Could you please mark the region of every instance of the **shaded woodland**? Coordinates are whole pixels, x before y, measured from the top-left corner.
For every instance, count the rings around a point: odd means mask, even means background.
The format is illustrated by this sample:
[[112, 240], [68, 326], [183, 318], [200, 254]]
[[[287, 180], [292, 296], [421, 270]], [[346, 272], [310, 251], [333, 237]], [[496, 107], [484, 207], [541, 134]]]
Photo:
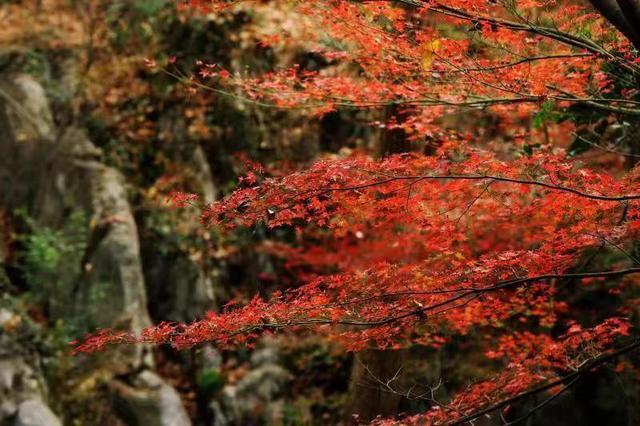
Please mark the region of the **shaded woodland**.
[[444, 2], [261, 1], [237, 5], [161, 0], [0, 0], [0, 327], [0, 426], [167, 426], [404, 424], [547, 425], [640, 425], [638, 310], [640, 303], [640, 60], [640, 7], [635, 1], [551, 2]]

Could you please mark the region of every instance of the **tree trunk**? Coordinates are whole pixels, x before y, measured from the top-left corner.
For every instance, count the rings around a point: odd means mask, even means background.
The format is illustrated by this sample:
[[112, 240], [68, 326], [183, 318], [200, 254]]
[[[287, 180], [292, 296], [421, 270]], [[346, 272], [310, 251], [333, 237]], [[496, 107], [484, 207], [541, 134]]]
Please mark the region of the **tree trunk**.
[[640, 50], [640, 0], [590, 0], [590, 3], [615, 27], [630, 40], [635, 47]]
[[355, 422], [369, 422], [377, 416], [390, 417], [397, 415], [402, 396], [389, 391], [383, 384], [391, 380], [390, 386], [397, 389], [402, 389], [402, 374], [397, 374], [408, 359], [408, 350], [387, 351], [377, 350], [366, 350], [354, 356], [346, 416]]
[[[377, 151], [377, 155], [380, 157], [384, 157], [389, 155], [410, 152], [412, 148], [411, 143], [408, 139], [405, 130], [398, 128], [394, 128], [390, 129], [384, 129], [381, 135]], [[387, 125], [392, 118], [399, 124], [403, 122], [406, 114], [404, 114], [399, 109], [397, 105], [390, 105], [385, 110], [385, 114], [384, 121]]]

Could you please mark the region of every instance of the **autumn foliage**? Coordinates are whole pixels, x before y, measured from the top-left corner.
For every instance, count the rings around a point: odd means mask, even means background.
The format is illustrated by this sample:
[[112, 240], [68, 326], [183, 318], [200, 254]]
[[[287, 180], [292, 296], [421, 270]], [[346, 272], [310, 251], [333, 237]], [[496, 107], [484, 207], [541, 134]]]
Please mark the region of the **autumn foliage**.
[[[640, 168], [635, 166], [633, 145], [604, 146], [589, 138], [607, 155], [597, 159], [572, 154], [569, 144], [591, 129], [584, 115], [595, 115], [609, 123], [631, 121], [640, 113], [637, 81], [640, 65], [634, 44], [589, 5], [578, 2], [427, 1], [417, 0], [357, 2], [353, 1], [312, 0], [272, 2], [305, 20], [303, 35], [264, 29], [264, 46], [311, 44], [327, 66], [314, 71], [297, 65], [260, 74], [234, 74], [216, 64], [198, 63], [198, 75], [186, 76], [171, 64], [149, 64], [183, 80], [188, 89], [207, 91], [265, 107], [304, 111], [314, 118], [340, 109], [393, 110], [372, 125], [387, 131], [400, 130], [413, 145], [411, 152], [385, 152], [379, 158], [365, 152], [329, 156], [286, 176], [253, 165], [233, 193], [213, 205], [201, 205], [194, 194], [172, 194], [174, 206], [199, 205], [203, 225], [228, 231], [255, 226], [292, 231], [291, 244], [272, 244], [267, 250], [282, 257], [300, 284], [264, 299], [256, 296], [247, 303], [230, 303], [224, 310], [188, 324], [161, 323], [137, 336], [114, 330], [101, 330], [76, 347], [76, 352], [93, 352], [114, 343], [170, 344], [182, 350], [207, 341], [224, 348], [253, 342], [262, 335], [284, 331], [321, 333], [355, 351], [371, 348], [393, 349], [414, 345], [437, 347], [472, 334], [481, 337], [485, 357], [502, 363], [502, 373], [461, 390], [452, 400], [401, 422], [424, 424], [456, 424], [472, 421], [537, 392], [552, 399], [579, 380], [580, 375], [640, 346], [633, 324], [640, 267], [635, 245], [640, 236]], [[605, 293], [617, 297], [615, 309], [592, 312], [589, 325], [575, 317], [571, 295], [579, 292]], [[218, 2], [193, 2], [204, 13], [221, 13], [230, 8], [261, 8], [264, 2]], [[482, 117], [492, 117], [498, 123], [495, 135], [480, 132]], [[614, 260], [606, 264], [598, 259], [605, 252]]]

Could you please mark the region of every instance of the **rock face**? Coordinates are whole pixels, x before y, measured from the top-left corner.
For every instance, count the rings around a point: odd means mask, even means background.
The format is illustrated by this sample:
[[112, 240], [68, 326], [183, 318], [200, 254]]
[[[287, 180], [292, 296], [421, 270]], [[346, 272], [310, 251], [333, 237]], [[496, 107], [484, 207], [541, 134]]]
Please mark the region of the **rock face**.
[[[10, 418], [16, 415], [22, 402], [32, 398], [39, 398], [43, 390], [41, 377], [20, 353], [13, 355], [3, 352], [0, 356], [0, 425], [2, 420]], [[7, 342], [3, 337], [3, 343]]]
[[280, 398], [286, 384], [292, 377], [288, 371], [278, 364], [278, 353], [274, 344], [267, 339], [264, 347], [255, 351], [251, 357], [251, 370], [235, 384], [223, 387], [220, 400], [212, 401], [210, 408], [214, 414], [214, 426], [220, 426], [240, 424], [257, 419], [261, 419], [268, 424], [279, 424], [282, 419], [283, 400]]
[[207, 311], [215, 308], [215, 277], [205, 268], [200, 263], [189, 258], [188, 254], [177, 249], [164, 253], [154, 252], [150, 246], [142, 252], [145, 259], [145, 266], [147, 285], [149, 297], [156, 301], [152, 313], [155, 319], [164, 321], [169, 320], [175, 321], [188, 322], [200, 317]]
[[7, 79], [3, 78], [0, 84], [0, 187], [2, 191], [2, 200], [5, 206], [15, 206], [22, 205], [28, 200], [34, 199], [37, 188], [33, 181], [42, 171], [41, 167], [47, 155], [54, 149], [55, 131], [51, 114], [44, 91], [40, 85], [28, 76], [19, 75], [14, 78]]
[[[36, 330], [23, 320], [23, 314], [16, 309], [10, 295], [10, 282], [3, 269], [0, 269], [0, 425], [29, 424], [25, 422], [19, 424], [17, 419], [24, 417], [25, 408], [29, 407], [29, 401], [37, 401], [40, 409], [47, 412], [46, 418], [48, 423], [39, 423], [43, 425], [61, 425], [57, 419], [44, 403], [42, 398], [46, 396], [46, 386], [40, 366], [40, 358], [37, 352], [30, 343], [36, 336]], [[0, 240], [0, 262], [7, 264], [9, 250], [4, 240]]]
[[40, 393], [38, 379], [32, 368], [25, 363], [22, 359], [15, 357], [0, 359], [0, 394], [1, 398], [0, 407], [0, 419], [6, 419], [16, 414], [20, 401], [26, 397], [32, 397]]
[[43, 401], [46, 391], [42, 373], [38, 367], [39, 361], [36, 353], [27, 349], [20, 341], [31, 339], [31, 330], [22, 324], [20, 315], [6, 308], [0, 308], [0, 425], [6, 424], [18, 426], [60, 426], [61, 424], [58, 419]]
[[[0, 86], [0, 189], [2, 205], [9, 211], [19, 208], [26, 209], [28, 216], [40, 227], [57, 230], [86, 227], [78, 253], [64, 256], [57, 268], [42, 279], [43, 285], [37, 289], [42, 299], [47, 300], [51, 320], [64, 319], [74, 322], [77, 334], [101, 327], [114, 327], [137, 331], [150, 324], [147, 308], [137, 229], [128, 201], [124, 180], [118, 171], [101, 163], [101, 151], [93, 145], [82, 131], [73, 128], [57, 131], [54, 127], [45, 94], [41, 86], [30, 77], [21, 75], [5, 79]], [[126, 358], [118, 361], [125, 369], [139, 366], [141, 359], [141, 350], [128, 350]], [[83, 219], [80, 223], [71, 222], [79, 217]]]
[[[56, 261], [31, 291], [47, 303], [48, 319], [74, 325], [76, 335], [100, 327], [110, 327], [137, 332], [151, 323], [149, 318], [137, 226], [129, 204], [124, 179], [118, 171], [102, 163], [100, 150], [92, 144], [83, 131], [71, 127], [59, 131], [55, 129], [45, 94], [40, 85], [28, 76], [0, 77], [0, 206], [9, 212], [22, 207], [37, 229], [53, 230], [66, 243], [66, 230], [74, 229], [73, 243], [77, 250], [64, 251], [56, 257]], [[182, 426], [191, 424], [175, 390], [147, 368], [152, 364], [143, 346], [120, 346], [99, 356], [73, 359], [75, 372], [89, 376], [94, 372], [108, 371], [111, 377], [118, 375], [133, 377], [128, 385], [112, 377], [109, 383], [122, 401], [132, 425]], [[46, 390], [40, 373], [36, 370], [27, 353], [17, 345], [8, 345], [0, 324], [0, 424], [10, 417], [16, 426], [56, 426], [61, 424], [43, 401]], [[0, 317], [9, 321], [13, 315], [2, 310]], [[41, 271], [32, 273], [37, 278]]]
[[62, 426], [61, 422], [41, 400], [37, 399], [31, 399], [25, 401], [20, 404], [16, 418], [14, 422], [14, 426]]
[[[41, 181], [33, 207], [33, 215], [39, 223], [54, 228], [62, 228], [72, 212], [80, 210], [87, 220], [88, 230], [84, 252], [76, 265], [77, 274], [73, 282], [64, 283], [55, 294], [61, 303], [52, 310], [53, 317], [62, 317], [73, 305], [75, 317], [82, 316], [91, 327], [117, 326], [137, 331], [150, 324], [146, 308], [146, 300], [137, 229], [128, 201], [123, 178], [117, 171], [100, 163], [100, 152], [79, 129], [70, 128], [65, 131], [58, 142], [56, 155], [47, 163], [48, 176]], [[108, 303], [110, 310], [102, 309]]]
[[189, 426], [191, 423], [176, 391], [152, 371], [144, 371], [137, 376], [132, 386], [119, 382], [114, 382], [112, 385], [116, 399], [116, 407], [122, 414], [128, 424], [140, 426], [152, 425], [157, 426]]
[[[192, 253], [177, 240], [175, 233], [166, 233], [158, 232], [151, 217], [141, 221], [143, 265], [148, 297], [155, 301], [151, 314], [154, 319], [160, 321], [169, 320], [187, 322], [202, 316], [206, 311], [215, 309], [218, 283], [218, 270], [207, 256]], [[189, 138], [184, 116], [177, 108], [165, 112], [159, 120], [161, 142], [165, 152], [169, 153], [173, 161], [184, 166], [184, 183], [186, 191], [198, 194], [204, 203], [210, 203], [216, 200], [216, 189], [214, 185], [211, 169], [201, 146]], [[188, 232], [195, 236], [202, 225], [194, 219]], [[194, 208], [187, 213], [193, 218], [197, 218], [199, 212]]]

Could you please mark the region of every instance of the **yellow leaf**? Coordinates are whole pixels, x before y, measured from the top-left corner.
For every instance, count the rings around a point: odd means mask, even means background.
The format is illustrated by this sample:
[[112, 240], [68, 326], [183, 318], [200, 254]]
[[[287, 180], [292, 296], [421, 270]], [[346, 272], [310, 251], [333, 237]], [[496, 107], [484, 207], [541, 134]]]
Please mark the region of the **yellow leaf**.
[[434, 54], [440, 50], [441, 42], [437, 39], [424, 44], [422, 48], [421, 68], [425, 71], [429, 71], [433, 64], [433, 60]]
[[146, 195], [148, 199], [154, 199], [158, 195], [158, 191], [156, 187], [154, 185], [147, 190]]

